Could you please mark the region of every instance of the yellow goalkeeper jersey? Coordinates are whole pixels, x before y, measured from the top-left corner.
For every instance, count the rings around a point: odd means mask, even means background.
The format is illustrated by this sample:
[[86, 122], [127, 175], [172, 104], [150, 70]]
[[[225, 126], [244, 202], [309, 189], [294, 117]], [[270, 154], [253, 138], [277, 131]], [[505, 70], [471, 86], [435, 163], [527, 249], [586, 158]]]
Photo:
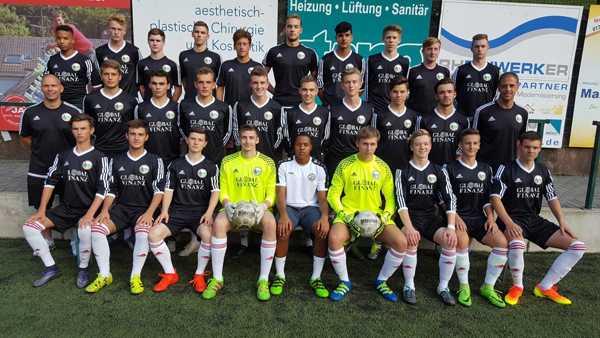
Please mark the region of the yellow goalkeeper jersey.
[[[340, 162], [335, 171], [328, 194], [328, 201], [332, 209], [337, 213], [341, 211], [347, 214], [351, 214], [357, 211], [370, 211], [378, 213], [386, 213], [391, 216], [395, 211], [394, 182], [390, 167], [382, 160], [376, 156], [369, 162], [362, 162], [355, 153]], [[382, 194], [385, 199], [385, 206], [382, 198]]]
[[252, 158], [244, 158], [240, 152], [226, 156], [222, 161], [220, 172], [220, 201], [222, 202], [226, 199], [233, 203], [241, 201], [254, 201], [260, 203], [268, 200], [272, 206], [275, 200], [276, 170], [274, 162], [271, 158], [261, 153]]

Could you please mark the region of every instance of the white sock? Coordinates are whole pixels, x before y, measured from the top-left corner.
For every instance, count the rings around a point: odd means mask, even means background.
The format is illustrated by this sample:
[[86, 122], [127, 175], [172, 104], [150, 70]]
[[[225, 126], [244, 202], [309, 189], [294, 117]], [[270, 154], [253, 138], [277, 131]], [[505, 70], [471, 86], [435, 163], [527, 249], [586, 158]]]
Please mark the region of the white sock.
[[[211, 245], [210, 243], [206, 243], [203, 241], [201, 241], [200, 244], [198, 251], [197, 258], [198, 258], [197, 267], [195, 274], [201, 275], [203, 274], [210, 259], [211, 253]], [[193, 233], [192, 238], [196, 237]]]
[[110, 232], [107, 226], [103, 224], [96, 224], [98, 225], [93, 225], [91, 229], [92, 247], [99, 270], [99, 274], [103, 277], [108, 277], [110, 274], [110, 250], [107, 238]]
[[393, 248], [389, 248], [385, 257], [383, 265], [376, 280], [381, 280], [385, 281], [391, 277], [402, 264], [406, 252], [396, 252]]
[[323, 257], [313, 256], [313, 268], [312, 273], [311, 280], [318, 279], [320, 279], [324, 265], [325, 259], [325, 257]]
[[246, 247], [248, 247], [249, 243], [249, 234], [247, 230], [244, 230], [240, 231], [240, 245]]
[[456, 255], [456, 263], [455, 268], [458, 279], [461, 285], [468, 285], [469, 283], [468, 275], [470, 267], [469, 255], [468, 248], [461, 251], [457, 250]]
[[159, 242], [150, 242], [149, 245], [152, 252], [161, 265], [163, 269], [166, 274], [176, 273], [172, 264], [170, 251], [166, 243], [162, 240]]
[[508, 249], [504, 248], [494, 247], [492, 251], [488, 257], [487, 264], [485, 279], [484, 283], [493, 287], [503, 270], [507, 260]]
[[348, 282], [350, 281], [347, 269], [346, 258], [346, 254], [344, 248], [342, 248], [337, 251], [328, 250], [329, 254], [330, 260], [335, 271], [341, 281]]
[[79, 227], [77, 231], [78, 236], [79, 240], [79, 268], [84, 269], [88, 267], [92, 249], [91, 244], [91, 227], [85, 227], [83, 228]]
[[136, 227], [135, 232], [135, 243], [133, 251], [133, 260], [131, 274], [130, 278], [136, 275], [141, 275], [142, 269], [144, 265], [149, 251], [148, 234], [148, 228], [141, 228]]
[[222, 274], [225, 255], [227, 248], [227, 237], [221, 238], [211, 237], [211, 251], [212, 263], [213, 277], [219, 281], [223, 281], [223, 274]]
[[23, 230], [24, 236], [33, 251], [34, 255], [39, 256], [46, 267], [54, 266], [55, 262], [50, 252], [48, 244], [41, 232], [46, 228], [39, 222], [35, 222], [31, 223], [25, 223], [22, 228]]
[[456, 262], [456, 250], [452, 249], [442, 249], [442, 252], [439, 258], [439, 263], [438, 261], [439, 269], [439, 283], [437, 289], [438, 293], [443, 290], [448, 289], [448, 285], [454, 271], [455, 266]]
[[523, 288], [523, 281], [524, 259], [524, 253], [526, 246], [525, 242], [520, 240], [513, 240], [509, 242], [508, 262], [513, 282], [513, 285], [518, 287]]
[[405, 256], [402, 264], [403, 270], [403, 276], [405, 281], [404, 284], [404, 288], [415, 289], [414, 279], [416, 271], [417, 263], [417, 250], [411, 251], [409, 250]]
[[285, 279], [285, 266], [286, 258], [285, 256], [283, 257], [275, 257], [275, 264], [276, 272], [276, 276], [280, 278]]
[[576, 263], [583, 257], [586, 247], [584, 243], [576, 240], [571, 243], [567, 250], [557, 257], [540, 283], [540, 288], [543, 290], [547, 290], [564, 278]]
[[263, 239], [261, 242], [260, 255], [261, 262], [260, 263], [260, 269], [259, 280], [268, 280], [270, 271], [272, 266], [274, 256], [276, 248], [276, 241], [268, 241]]

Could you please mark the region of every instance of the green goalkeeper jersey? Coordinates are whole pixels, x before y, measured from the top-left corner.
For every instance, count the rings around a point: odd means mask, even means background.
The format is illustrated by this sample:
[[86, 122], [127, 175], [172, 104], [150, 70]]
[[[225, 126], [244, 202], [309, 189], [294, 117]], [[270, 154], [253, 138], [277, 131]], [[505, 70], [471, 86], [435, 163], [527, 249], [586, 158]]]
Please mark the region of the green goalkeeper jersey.
[[[342, 211], [346, 214], [352, 214], [358, 211], [370, 211], [382, 214], [384, 213], [391, 217], [395, 211], [394, 183], [392, 174], [388, 165], [378, 157], [374, 156], [372, 160], [368, 162], [361, 161], [356, 154], [343, 159], [336, 168], [328, 194], [328, 201], [333, 210], [337, 213]], [[382, 198], [382, 194], [385, 199], [385, 207]]]
[[222, 161], [220, 172], [220, 201], [222, 202], [226, 199], [233, 203], [241, 201], [254, 201], [260, 203], [268, 201], [272, 206], [275, 200], [276, 170], [274, 162], [271, 158], [261, 153], [252, 158], [246, 158], [242, 156], [241, 152], [237, 152], [227, 156]]

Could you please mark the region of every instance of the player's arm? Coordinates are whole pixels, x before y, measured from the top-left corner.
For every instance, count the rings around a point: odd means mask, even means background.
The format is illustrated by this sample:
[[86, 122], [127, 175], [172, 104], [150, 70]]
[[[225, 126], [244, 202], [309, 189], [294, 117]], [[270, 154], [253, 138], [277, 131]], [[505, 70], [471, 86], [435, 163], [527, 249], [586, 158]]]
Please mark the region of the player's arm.
[[46, 211], [48, 203], [50, 200], [55, 187], [62, 179], [63, 175], [63, 168], [64, 168], [62, 156], [58, 153], [48, 171], [41, 197], [40, 205], [37, 212], [31, 216], [28, 220], [28, 222], [32, 222], [41, 221], [46, 218]]
[[21, 116], [20, 120], [19, 129], [20, 143], [26, 146], [30, 146], [32, 142], [32, 134], [31, 125], [29, 117], [29, 115], [26, 110]]
[[283, 120], [284, 116], [283, 116], [285, 111], [284, 107], [281, 107], [279, 117], [279, 123], [276, 123], [276, 129], [275, 133], [276, 135], [276, 139], [273, 146], [274, 149], [278, 149], [280, 148], [284, 138], [283, 131]]
[[322, 239], [326, 238], [330, 227], [329, 220], [329, 208], [327, 200], [327, 190], [326, 183], [327, 179], [325, 169], [319, 166], [317, 178], [317, 199], [319, 206], [321, 216], [314, 229], [315, 231], [315, 236]]
[[219, 170], [217, 165], [215, 165], [215, 174], [211, 178], [211, 193], [209, 201], [208, 207], [205, 213], [201, 218], [200, 223], [205, 224], [212, 227], [213, 220], [213, 216], [219, 200], [220, 189], [219, 184]]
[[107, 157], [100, 157], [100, 167], [97, 173], [99, 174], [98, 181], [96, 188], [96, 193], [93, 201], [88, 210], [84, 215], [79, 221], [79, 227], [87, 227], [91, 226], [94, 222], [94, 217], [99, 208], [101, 207], [104, 199], [109, 190], [109, 183], [111, 175], [111, 166]]
[[178, 59], [179, 61], [178, 65], [180, 66], [179, 73], [180, 74], [179, 77], [181, 81], [182, 86], [186, 88], [187, 88], [187, 85], [188, 77], [185, 71], [185, 67], [183, 67], [183, 60], [184, 58], [182, 56], [183, 52], [184, 51], [180, 52]]
[[234, 115], [232, 107], [228, 105], [228, 111], [226, 133], [223, 139], [223, 143], [224, 147], [229, 141], [232, 135], [233, 129], [233, 115]]
[[279, 165], [277, 178], [278, 180], [276, 186], [276, 206], [279, 214], [279, 218], [277, 226], [277, 236], [282, 237], [287, 236], [292, 230], [292, 224], [287, 211], [286, 194], [287, 196], [287, 182], [286, 171], [285, 165]]
[[234, 106], [232, 112], [232, 132], [234, 139], [236, 147], [240, 147], [241, 143], [239, 132], [238, 111], [238, 109], [239, 101], [234, 104]]
[[[483, 208], [483, 212], [486, 218], [486, 221], [484, 225], [485, 230], [490, 232], [493, 234], [498, 231], [498, 227], [495, 220], [494, 213], [493, 205], [489, 202], [493, 184], [492, 179], [493, 175], [491, 167], [488, 167], [488, 171], [486, 169], [487, 179], [484, 189], [484, 193], [487, 198], [488, 203], [484, 204]], [[458, 218], [458, 212], [457, 215]]]
[[174, 88], [173, 96], [172, 97], [172, 101], [177, 102], [179, 102], [182, 92], [180, 77], [178, 68], [176, 64], [173, 64], [171, 71], [171, 83], [173, 84]]
[[395, 199], [394, 184], [394, 180], [390, 170], [386, 165], [381, 171], [385, 173], [385, 175], [382, 187], [382, 193], [384, 197], [385, 201], [385, 206], [382, 214], [380, 217], [383, 224], [392, 224], [392, 217], [396, 209]]
[[502, 165], [498, 168], [492, 189], [492, 193], [490, 196], [490, 202], [499, 219], [501, 220], [506, 227], [506, 232], [512, 236], [517, 238], [522, 236], [522, 228], [514, 222], [506, 210], [502, 202], [502, 199], [506, 191], [510, 187], [505, 182], [510, 182], [508, 173], [505, 172], [505, 167]]
[[106, 224], [107, 221], [110, 220], [110, 216], [109, 211], [113, 204], [116, 197], [116, 194], [119, 189], [119, 182], [115, 178], [119, 174], [114, 172], [113, 162], [111, 159], [110, 165], [112, 174], [109, 180], [109, 187], [105, 197], [103, 201], [101, 210], [99, 214], [94, 221], [97, 223], [102, 223]]
[[221, 165], [219, 179], [220, 191], [219, 198], [222, 205], [225, 206], [229, 204], [230, 196], [230, 189], [231, 189], [229, 181], [229, 175], [228, 173], [229, 169], [227, 164], [223, 161]]
[[339, 164], [333, 175], [332, 182], [327, 195], [327, 200], [329, 204], [333, 210], [336, 214], [343, 213], [344, 209], [341, 200], [341, 196], [344, 189], [344, 184], [343, 169]]
[[276, 173], [275, 164], [271, 161], [266, 164], [267, 174], [264, 178], [265, 190], [265, 199], [264, 203], [267, 208], [269, 208], [275, 204], [276, 198], [276, 178], [277, 174]]
[[172, 201], [173, 196], [173, 192], [177, 184], [176, 180], [177, 174], [174, 167], [172, 162], [168, 167], [166, 171], [164, 182], [164, 192], [162, 196], [161, 207], [161, 212], [154, 222], [154, 226], [155, 225], [168, 222], [169, 218], [168, 212]]
[[142, 64], [139, 62], [138, 61], [136, 72], [136, 83], [137, 81], [138, 90], [142, 97], [144, 97], [146, 88], [145, 87], [143, 83], [144, 73]]
[[407, 237], [408, 245], [411, 247], [416, 247], [420, 240], [420, 234], [414, 227], [410, 218], [409, 211], [407, 206], [405, 197], [407, 193], [406, 183], [403, 180], [403, 173], [401, 169], [397, 169], [395, 176], [395, 186], [398, 208], [398, 214], [403, 225], [403, 231]]
[[136, 224], [140, 224], [146, 226], [152, 226], [154, 219], [153, 217], [157, 209], [160, 205], [164, 194], [164, 179], [165, 181], [164, 172], [164, 164], [161, 158], [157, 158], [157, 165], [154, 169], [153, 179], [152, 183], [153, 193], [153, 197], [148, 207], [144, 213], [136, 220]]
[[216, 98], [219, 100], [223, 101], [224, 99], [224, 93], [225, 87], [223, 86], [217, 86], [216, 91]]
[[218, 73], [216, 80], [216, 86], [217, 84], [216, 93], [216, 98], [221, 101], [224, 101], [225, 81], [225, 74], [223, 71], [222, 63], [221, 65], [220, 63]]
[[318, 95], [324, 103], [323, 97], [324, 99], [324, 81], [323, 77], [324, 65], [324, 60], [325, 59], [321, 58], [318, 63], [317, 72], [317, 77]]
[[[262, 63], [263, 67], [268, 75], [271, 70], [271, 69], [274, 65], [274, 59], [272, 49], [270, 49], [265, 56]], [[274, 92], [274, 88], [271, 83], [270, 79], [268, 79], [269, 86], [268, 88], [269, 92], [273, 93]]]

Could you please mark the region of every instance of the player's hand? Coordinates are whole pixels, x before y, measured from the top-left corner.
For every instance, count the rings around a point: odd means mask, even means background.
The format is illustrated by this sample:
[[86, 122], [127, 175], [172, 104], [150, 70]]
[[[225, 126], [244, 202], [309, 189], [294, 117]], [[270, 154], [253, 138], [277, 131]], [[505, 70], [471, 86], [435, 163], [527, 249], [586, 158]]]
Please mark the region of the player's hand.
[[444, 236], [446, 242], [448, 246], [452, 247], [456, 247], [457, 243], [457, 239], [456, 232], [454, 229], [446, 228], [446, 230]]
[[576, 239], [576, 237], [568, 224], [563, 222], [559, 224], [560, 230], [563, 235], [567, 235], [575, 239]]
[[97, 224], [107, 224], [107, 221], [110, 220], [110, 216], [108, 211], [102, 210], [99, 215], [95, 218], [94, 222]]
[[292, 230], [292, 223], [287, 214], [280, 217], [277, 226], [277, 234], [278, 238], [287, 238], [289, 234]]
[[91, 227], [94, 223], [95, 225], [95, 220], [93, 216], [94, 215], [89, 215], [87, 212], [79, 221], [79, 226], [80, 228]]
[[203, 224], [210, 227], [213, 223], [213, 214], [208, 212], [204, 213], [206, 214], [203, 214], [200, 220], [200, 224], [202, 225]]
[[35, 213], [27, 219], [27, 223], [43, 222], [46, 218], [45, 212], [41, 212], [39, 211]]
[[509, 237], [514, 238], [521, 238], [522, 236], [522, 227], [517, 224], [513, 222], [510, 222], [510, 223], [506, 225], [506, 232]]
[[404, 232], [407, 239], [408, 245], [409, 247], [413, 247], [418, 246], [420, 239], [420, 234], [413, 226], [409, 225], [403, 228], [403, 232]]
[[314, 232], [316, 237], [320, 239], [326, 239], [329, 231], [330, 226], [329, 224], [329, 220], [327, 216], [323, 216], [325, 217], [322, 217], [315, 223], [314, 228]]
[[494, 219], [487, 219], [485, 223], [484, 224], [484, 228], [486, 231], [487, 232], [491, 234], [495, 234], [499, 229]]
[[463, 219], [457, 214], [456, 214], [455, 218], [456, 228], [457, 230], [462, 231], [467, 231], [467, 227]]
[[146, 212], [141, 215], [138, 218], [136, 222], [136, 224], [140, 224], [146, 226], [150, 226], [152, 225], [154, 220], [151, 213]]
[[169, 215], [168, 212], [164, 211], [165, 212], [161, 211], [160, 215], [156, 218], [153, 224], [153, 225], [157, 225], [163, 223], [168, 223], [169, 219]]

